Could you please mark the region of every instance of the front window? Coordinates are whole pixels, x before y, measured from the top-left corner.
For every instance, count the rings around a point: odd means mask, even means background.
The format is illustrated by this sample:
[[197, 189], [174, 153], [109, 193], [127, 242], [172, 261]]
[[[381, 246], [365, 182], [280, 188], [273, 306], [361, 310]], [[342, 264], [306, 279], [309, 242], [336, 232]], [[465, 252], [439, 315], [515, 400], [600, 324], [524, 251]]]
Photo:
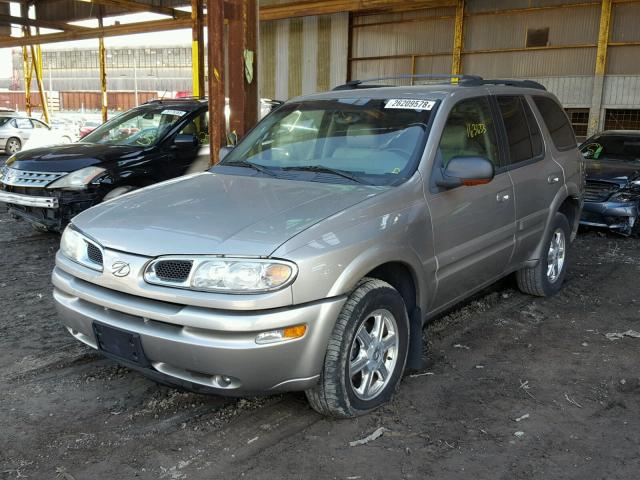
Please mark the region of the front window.
[[253, 168], [276, 177], [287, 173], [286, 178], [296, 178], [314, 181], [347, 181], [377, 185], [395, 185], [409, 178], [415, 170], [426, 141], [427, 127], [436, 102], [423, 100], [350, 98], [330, 100], [312, 100], [286, 105], [268, 116], [222, 161], [220, 165]]
[[145, 147], [153, 146], [159, 141], [189, 112], [185, 110], [164, 105], [148, 108], [136, 109], [120, 115], [97, 128], [82, 139], [80, 143], [86, 143], [110, 145], [123, 145]]
[[586, 159], [598, 160], [605, 159], [612, 159], [624, 161], [640, 162], [640, 136], [635, 137], [633, 136], [614, 135], [610, 136], [605, 136], [597, 137], [588, 141], [579, 148]]

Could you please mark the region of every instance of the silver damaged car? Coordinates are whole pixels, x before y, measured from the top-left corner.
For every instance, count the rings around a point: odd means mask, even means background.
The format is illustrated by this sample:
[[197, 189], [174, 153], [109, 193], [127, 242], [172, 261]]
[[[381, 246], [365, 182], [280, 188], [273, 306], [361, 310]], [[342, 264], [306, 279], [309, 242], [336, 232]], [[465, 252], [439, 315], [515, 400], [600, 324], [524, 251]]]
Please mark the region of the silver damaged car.
[[54, 295], [60, 318], [72, 336], [106, 355], [161, 382], [226, 396], [304, 390], [312, 407], [324, 415], [347, 418], [366, 413], [390, 400], [405, 370], [423, 367], [422, 326], [429, 319], [504, 276], [514, 273], [521, 291], [547, 297], [559, 291], [567, 270], [567, 258], [581, 215], [584, 174], [572, 129], [558, 101], [539, 84], [463, 77], [455, 84], [371, 88], [363, 82], [352, 82], [333, 91], [292, 99], [266, 117], [233, 149], [223, 149], [224, 159], [208, 172], [175, 179], [115, 198], [78, 215], [64, 232], [53, 273]]

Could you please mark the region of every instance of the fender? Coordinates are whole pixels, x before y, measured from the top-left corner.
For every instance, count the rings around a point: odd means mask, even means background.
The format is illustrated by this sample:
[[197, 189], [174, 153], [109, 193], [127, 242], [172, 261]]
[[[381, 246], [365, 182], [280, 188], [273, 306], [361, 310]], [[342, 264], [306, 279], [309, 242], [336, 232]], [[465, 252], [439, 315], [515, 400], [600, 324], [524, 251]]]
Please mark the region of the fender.
[[[565, 200], [570, 197], [576, 197], [580, 198], [579, 189], [574, 183], [570, 183], [564, 185], [557, 193], [552, 202], [549, 211], [549, 215], [545, 223], [544, 231], [539, 243], [531, 257], [527, 262], [527, 266], [535, 266], [542, 257], [546, 247], [546, 240], [551, 230], [553, 221], [556, 214]], [[575, 237], [576, 227], [579, 220], [580, 212], [577, 212], [576, 218], [572, 226], [571, 239], [572, 241]]]
[[375, 246], [361, 253], [344, 269], [329, 291], [327, 296], [331, 297], [349, 294], [354, 289], [358, 282], [370, 272], [383, 265], [390, 262], [399, 263], [406, 267], [410, 273], [415, 286], [416, 306], [425, 312], [429, 300], [424, 292], [434, 291], [427, 283], [427, 278], [435, 278], [435, 263], [431, 262], [425, 266], [415, 251], [408, 247], [384, 245], [385, 246]]

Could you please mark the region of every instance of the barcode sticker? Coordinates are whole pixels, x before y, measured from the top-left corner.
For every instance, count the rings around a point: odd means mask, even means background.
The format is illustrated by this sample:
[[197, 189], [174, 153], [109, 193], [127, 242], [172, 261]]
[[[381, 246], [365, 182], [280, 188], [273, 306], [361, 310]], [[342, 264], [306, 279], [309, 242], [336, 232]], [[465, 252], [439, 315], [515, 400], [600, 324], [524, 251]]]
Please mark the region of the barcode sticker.
[[385, 109], [399, 109], [422, 110], [430, 110], [435, 106], [435, 101], [422, 100], [408, 99], [391, 99], [386, 102]]

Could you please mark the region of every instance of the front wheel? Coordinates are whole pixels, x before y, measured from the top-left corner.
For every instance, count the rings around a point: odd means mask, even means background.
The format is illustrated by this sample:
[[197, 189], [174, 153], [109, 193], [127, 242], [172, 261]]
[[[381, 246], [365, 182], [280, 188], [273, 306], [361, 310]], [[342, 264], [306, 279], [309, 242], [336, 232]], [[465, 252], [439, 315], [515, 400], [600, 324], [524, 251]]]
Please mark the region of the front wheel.
[[543, 256], [535, 267], [521, 269], [516, 274], [518, 286], [521, 291], [528, 294], [545, 297], [552, 296], [560, 290], [566, 273], [567, 263], [567, 256], [570, 234], [570, 227], [566, 216], [561, 213], [556, 213], [549, 233], [546, 239]]
[[404, 301], [398, 292], [389, 284], [378, 279], [365, 278], [360, 282], [343, 307], [330, 338], [321, 376], [318, 384], [305, 392], [311, 407], [323, 415], [341, 418], [352, 417], [364, 414], [388, 402], [399, 384], [406, 361], [408, 349], [409, 322]]
[[6, 152], [12, 155], [20, 151], [22, 147], [22, 143], [21, 143], [20, 139], [13, 137], [7, 140], [5, 148]]

